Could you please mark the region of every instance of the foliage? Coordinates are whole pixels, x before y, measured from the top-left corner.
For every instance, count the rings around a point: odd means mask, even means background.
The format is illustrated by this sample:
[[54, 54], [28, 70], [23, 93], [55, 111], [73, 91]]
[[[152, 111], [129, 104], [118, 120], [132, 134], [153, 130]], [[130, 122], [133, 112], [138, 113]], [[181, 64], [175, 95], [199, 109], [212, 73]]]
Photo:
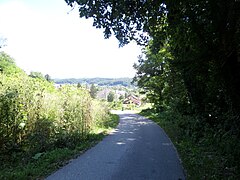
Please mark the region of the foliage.
[[52, 81], [50, 75], [46, 74], [47, 75], [44, 75], [40, 72], [35, 72], [31, 71], [29, 75], [29, 77], [35, 78], [44, 79], [50, 82]]
[[134, 64], [134, 68], [138, 71], [137, 72], [133, 80], [138, 83], [137, 84], [142, 90], [142, 94], [143, 92], [147, 93], [147, 97], [154, 106], [159, 112], [167, 109], [172, 108], [177, 109], [175, 110], [187, 109], [188, 104], [187, 103], [187, 93], [183, 82], [181, 73], [177, 69], [172, 66], [173, 58], [169, 50], [169, 45], [165, 43], [165, 46], [160, 49], [158, 53], [153, 53], [151, 50], [151, 45], [146, 48], [143, 56], [139, 56], [138, 64]]
[[[111, 0], [105, 1], [86, 1], [66, 0], [67, 3], [72, 6], [76, 3], [79, 9], [80, 17], [93, 18], [93, 25], [97, 28], [103, 28], [105, 37], [107, 38], [114, 34], [119, 41], [121, 46], [128, 43], [134, 39], [140, 43], [144, 42], [151, 37], [153, 43], [150, 46], [152, 54], [157, 54], [167, 43], [173, 59], [172, 65], [170, 69], [176, 71], [181, 74], [181, 80], [188, 95], [188, 100], [191, 104], [192, 110], [203, 118], [212, 117], [217, 117], [217, 121], [211, 118], [206, 122], [214, 121], [218, 122], [217, 126], [223, 123], [221, 118], [224, 113], [232, 112], [235, 117], [239, 117], [240, 107], [239, 103], [240, 99], [240, 91], [239, 87], [240, 76], [239, 53], [239, 34], [240, 18], [238, 9], [240, 5], [239, 1], [231, 0], [227, 2], [223, 0], [203, 1], [190, 0], [190, 1], [176, 1], [171, 0], [163, 1], [121, 1], [115, 1]], [[239, 118], [229, 120], [235, 124], [225, 130], [229, 130], [239, 125]]]
[[52, 80], [49, 74], [46, 74], [44, 77], [47, 81], [51, 82]]
[[77, 86], [77, 88], [81, 88], [82, 87], [80, 83], [78, 83]]
[[109, 102], [113, 102], [114, 100], [114, 96], [115, 96], [114, 92], [111, 91], [108, 95], [107, 98], [108, 103]]
[[[228, 178], [233, 179], [240, 176], [239, 171], [240, 165], [239, 156], [240, 152], [238, 147], [240, 147], [239, 138], [238, 119], [237, 112], [230, 107], [226, 106], [223, 97], [216, 92], [217, 97], [214, 98], [215, 101], [210, 101], [213, 95], [214, 89], [209, 89], [204, 98], [200, 92], [201, 101], [204, 101], [205, 109], [200, 109], [199, 105], [200, 101], [195, 102], [192, 98], [191, 93], [187, 87], [183, 72], [178, 69], [175, 65], [175, 61], [169, 58], [167, 54], [162, 55], [162, 53], [167, 51], [165, 46], [158, 53], [154, 53], [149, 46], [145, 52], [145, 59], [140, 59], [138, 64], [134, 65], [138, 72], [133, 80], [137, 81], [139, 86], [146, 90], [150, 102], [154, 103], [155, 113], [156, 117], [152, 116], [167, 132], [175, 142], [177, 148], [181, 155], [185, 167], [187, 171], [188, 178], [193, 179], [201, 179], [202, 177], [214, 179]], [[212, 88], [212, 81], [208, 82], [205, 78], [205, 84]], [[220, 93], [227, 93], [226, 92], [218, 92]]]
[[[52, 150], [42, 153], [36, 153], [33, 157], [28, 163], [24, 163], [21, 158], [21, 154], [17, 154], [15, 158], [15, 164], [10, 167], [6, 166], [10, 162], [5, 162], [6, 168], [0, 169], [0, 179], [42, 179], [45, 175], [45, 177], [68, 163], [70, 159], [75, 158], [83, 153], [88, 149], [95, 145], [107, 135], [110, 129], [116, 127], [119, 119], [117, 115], [112, 114], [103, 122], [105, 122], [103, 126], [101, 126], [102, 131], [96, 131], [94, 127], [94, 129], [88, 136], [85, 140], [76, 143], [75, 147], [71, 148], [55, 148]], [[38, 154], [42, 154], [37, 158], [33, 158], [35, 157], [40, 155]]]
[[35, 78], [44, 79], [44, 75], [40, 72], [37, 72], [31, 71], [29, 75], [29, 77]]
[[97, 28], [103, 28], [105, 38], [109, 38], [114, 32], [115, 37], [119, 40], [121, 46], [128, 43], [133, 39], [137, 40], [138, 43], [143, 44], [148, 40], [148, 36], [144, 36], [141, 32], [146, 32], [149, 30], [149, 26], [154, 24], [161, 15], [166, 13], [166, 9], [162, 1], [152, 1], [154, 0], [146, 1], [139, 1], [141, 0], [133, 1], [116, 1], [112, 0], [102, 1], [92, 1], [70, 0], [65, 0], [69, 5], [73, 7], [76, 2], [79, 9], [80, 17], [93, 18], [93, 25]]
[[214, 131], [206, 128], [202, 129], [203, 135], [197, 142], [195, 137], [189, 137], [189, 129], [183, 129], [182, 127], [184, 123], [197, 121], [191, 116], [183, 116], [179, 113], [168, 111], [163, 112], [159, 113], [152, 109], [146, 109], [148, 110], [143, 110], [140, 114], [149, 118], [154, 121], [164, 129], [173, 142], [177, 149], [179, 153], [184, 167], [187, 175], [187, 179], [237, 179], [240, 177], [239, 166], [239, 150], [240, 145], [237, 137], [226, 133], [223, 137], [220, 132], [217, 136]]
[[4, 52], [0, 52], [0, 72], [5, 74], [8, 75], [18, 73], [24, 73], [21, 69], [17, 67], [15, 63], [13, 58], [12, 58], [7, 54]]
[[[93, 117], [92, 110], [92, 101], [89, 94], [86, 90], [74, 88], [70, 86], [65, 86], [58, 89], [54, 89], [53, 85], [41, 79], [32, 79], [27, 76], [19, 76], [19, 75], [8, 77], [4, 75], [1, 75], [0, 104], [0, 109], [1, 129], [0, 133], [1, 143], [1, 152], [8, 153], [19, 151], [34, 152], [45, 151], [53, 146], [64, 147], [71, 147], [75, 142], [85, 138], [91, 129], [94, 117], [100, 121], [103, 120], [104, 116]], [[99, 104], [99, 108], [105, 108]]]
[[110, 108], [116, 110], [123, 110], [123, 102], [121, 101], [114, 101], [110, 103]]
[[58, 89], [54, 87], [52, 83], [43, 78], [32, 78], [27, 75], [15, 65], [13, 60], [7, 54], [1, 54], [1, 60], [0, 64], [3, 71], [0, 74], [0, 161], [1, 169], [7, 168], [13, 164], [18, 163], [17, 159], [23, 163], [29, 163], [32, 159], [41, 159], [44, 153], [52, 150], [56, 148], [75, 148], [76, 145], [86, 140], [94, 129], [99, 126], [105, 127], [105, 123], [108, 123], [112, 117], [109, 113], [108, 107], [104, 104], [92, 99], [88, 90], [69, 85], [62, 86]]
[[97, 93], [98, 89], [97, 86], [96, 86], [93, 84], [91, 84], [90, 90], [90, 94], [92, 98], [96, 98]]
[[119, 98], [120, 101], [124, 100], [124, 96], [122, 95], [120, 95]]

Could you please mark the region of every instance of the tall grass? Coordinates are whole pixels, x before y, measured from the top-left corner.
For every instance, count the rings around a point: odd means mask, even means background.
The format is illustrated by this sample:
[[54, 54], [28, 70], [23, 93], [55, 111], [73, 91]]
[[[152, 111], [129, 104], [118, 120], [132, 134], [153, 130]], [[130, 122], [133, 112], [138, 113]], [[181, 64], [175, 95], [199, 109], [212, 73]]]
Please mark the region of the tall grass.
[[89, 93], [86, 89], [79, 88], [72, 86], [64, 86], [57, 89], [53, 86], [53, 84], [41, 79], [35, 78], [31, 78], [24, 74], [5, 75], [3, 72], [0, 75], [0, 155], [0, 162], [5, 162], [6, 158], [10, 160], [14, 160], [13, 155], [20, 152], [26, 154], [31, 157], [35, 154], [56, 148], [73, 147], [76, 143], [85, 139], [93, 128], [98, 125], [104, 124], [104, 121], [108, 120], [109, 116], [107, 107], [103, 104], [93, 101]]
[[202, 135], [200, 138], [195, 135], [192, 129], [197, 121], [197, 118], [189, 115], [184, 116], [177, 112], [167, 111], [159, 113], [151, 109], [146, 109], [148, 110], [143, 110], [140, 114], [147, 117], [151, 119], [161, 126], [164, 129], [175, 145], [179, 153], [185, 169], [187, 179], [240, 179], [240, 165], [239, 161], [240, 153], [240, 144], [237, 137], [227, 133], [217, 132], [213, 129], [207, 128], [206, 127], [201, 129]]

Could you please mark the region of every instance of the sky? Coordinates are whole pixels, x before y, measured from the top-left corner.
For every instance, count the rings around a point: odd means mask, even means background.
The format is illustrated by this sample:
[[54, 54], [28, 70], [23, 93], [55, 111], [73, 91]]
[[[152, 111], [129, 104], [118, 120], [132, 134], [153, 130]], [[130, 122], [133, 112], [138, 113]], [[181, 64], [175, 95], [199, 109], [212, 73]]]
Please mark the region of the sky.
[[42, 72], [44, 74], [48, 74], [53, 78], [61, 78], [104, 77], [112, 78], [125, 77], [134, 77], [135, 71], [132, 66], [137, 61], [137, 57], [141, 54], [141, 47], [132, 42], [122, 48], [119, 48], [117, 39], [114, 36], [109, 39], [104, 39], [103, 31], [92, 26], [92, 19], [79, 18], [77, 6], [73, 9], [66, 4], [64, 0], [0, 0], [0, 36], [7, 39], [7, 46], [0, 49], [12, 56], [18, 66], [28, 73], [32, 71]]

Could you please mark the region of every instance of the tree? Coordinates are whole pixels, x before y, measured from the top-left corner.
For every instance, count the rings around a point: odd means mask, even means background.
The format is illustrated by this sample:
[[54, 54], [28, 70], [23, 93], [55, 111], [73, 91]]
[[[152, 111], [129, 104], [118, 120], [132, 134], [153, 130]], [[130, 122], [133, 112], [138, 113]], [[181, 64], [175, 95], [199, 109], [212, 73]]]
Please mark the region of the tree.
[[30, 77], [34, 78], [45, 79], [44, 75], [40, 72], [37, 72], [31, 71], [29, 75]]
[[141, 89], [147, 93], [147, 96], [151, 103], [153, 103], [158, 112], [168, 109], [170, 107], [180, 111], [179, 106], [182, 109], [186, 108], [187, 100], [187, 95], [186, 90], [184, 86], [182, 75], [173, 67], [171, 63], [173, 59], [172, 55], [169, 51], [169, 45], [167, 44], [157, 53], [153, 53], [150, 48], [151, 42], [150, 45], [143, 50], [144, 56], [139, 56], [139, 62], [134, 64], [134, 68], [138, 71], [137, 72], [133, 80]]
[[52, 82], [52, 80], [49, 74], [47, 74], [43, 77], [49, 82]]
[[9, 56], [9, 55], [4, 52], [0, 52], [0, 72], [8, 75], [17, 73], [21, 73], [24, 74], [24, 71], [18, 67], [16, 65], [14, 59]]
[[[231, 0], [227, 1], [223, 0], [200, 1], [194, 0], [185, 1], [181, 0], [177, 1], [170, 0], [162, 1], [150, 0], [146, 1], [138, 0], [134, 1], [112, 0], [100, 1], [66, 0], [67, 3], [72, 6], [77, 3], [81, 17], [89, 18], [93, 18], [93, 26], [104, 29], [105, 38], [109, 38], [113, 34], [117, 37], [121, 46], [128, 43], [132, 40], [136, 40], [140, 44], [146, 44], [152, 39], [151, 51], [155, 54], [167, 43], [170, 51], [174, 59], [171, 66], [181, 74], [183, 79], [184, 85], [187, 91], [191, 105], [196, 113], [206, 118], [210, 111], [215, 112], [218, 117], [223, 113], [232, 112], [239, 117], [240, 107], [240, 57], [239, 53], [240, 31], [240, 17], [239, 13], [240, 5], [239, 1]], [[239, 118], [233, 121], [240, 122]], [[219, 119], [218, 123], [222, 123]]]
[[98, 91], [97, 87], [93, 84], [91, 84], [90, 89], [90, 94], [92, 98], [96, 98], [97, 92]]
[[114, 100], [115, 95], [112, 91], [110, 92], [109, 93], [107, 97], [107, 101], [109, 102], [113, 102]]
[[77, 83], [77, 88], [81, 88], [82, 87], [80, 83]]
[[120, 94], [119, 99], [121, 102], [124, 98], [124, 96], [122, 95], [121, 96]]
[[165, 2], [152, 0], [148, 1], [142, 1], [138, 0], [136, 1], [125, 1], [121, 0], [119, 1], [112, 0], [104, 1], [97, 1], [65, 0], [67, 4], [73, 7], [77, 3], [79, 8], [80, 16], [81, 17], [89, 18], [92, 17], [94, 21], [93, 24], [96, 28], [103, 28], [105, 38], [109, 38], [113, 33], [120, 43], [119, 45], [122, 46], [128, 43], [132, 40], [136, 40], [140, 44], [145, 44], [150, 36], [146, 35], [141, 32], [149, 32], [150, 26], [154, 24], [158, 19], [166, 13], [166, 7], [163, 3]]

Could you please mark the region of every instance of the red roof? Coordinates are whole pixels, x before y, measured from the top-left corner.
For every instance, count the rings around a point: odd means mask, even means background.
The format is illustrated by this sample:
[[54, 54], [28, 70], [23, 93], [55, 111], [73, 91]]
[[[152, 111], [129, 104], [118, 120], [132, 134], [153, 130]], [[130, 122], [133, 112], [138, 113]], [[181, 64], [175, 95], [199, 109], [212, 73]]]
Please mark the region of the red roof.
[[123, 102], [123, 104], [132, 104], [133, 103], [137, 105], [141, 105], [141, 100], [137, 97], [133, 95], [131, 95], [127, 97]]

